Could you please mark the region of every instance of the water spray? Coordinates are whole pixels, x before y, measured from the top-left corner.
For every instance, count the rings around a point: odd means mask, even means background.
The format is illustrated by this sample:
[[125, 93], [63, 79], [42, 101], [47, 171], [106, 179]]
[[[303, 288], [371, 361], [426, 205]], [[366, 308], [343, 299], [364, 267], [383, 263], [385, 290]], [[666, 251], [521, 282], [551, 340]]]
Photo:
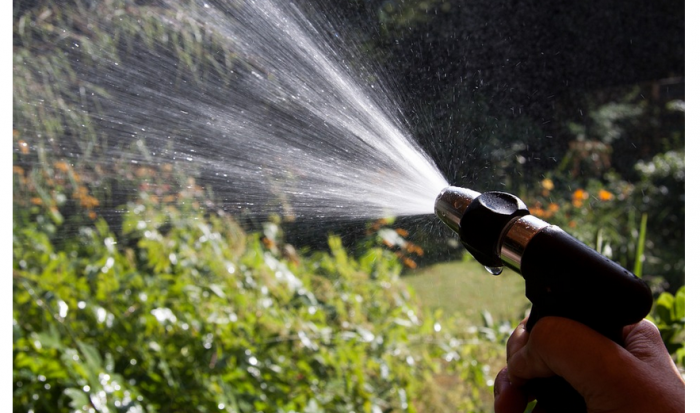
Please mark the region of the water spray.
[[[505, 266], [520, 274], [525, 280], [527, 297], [533, 305], [526, 327], [530, 332], [539, 319], [546, 316], [561, 316], [583, 323], [616, 342], [622, 345], [622, 327], [641, 321], [649, 312], [653, 301], [650, 289], [643, 281], [621, 266], [587, 246], [561, 229], [530, 214], [524, 202], [514, 195], [503, 192], [480, 193], [469, 189], [449, 186], [438, 195], [435, 204], [435, 214], [458, 235], [465, 248], [492, 274], [499, 275]], [[562, 378], [532, 380], [530, 391], [537, 396], [538, 404], [548, 411], [586, 412], [584, 399]]]

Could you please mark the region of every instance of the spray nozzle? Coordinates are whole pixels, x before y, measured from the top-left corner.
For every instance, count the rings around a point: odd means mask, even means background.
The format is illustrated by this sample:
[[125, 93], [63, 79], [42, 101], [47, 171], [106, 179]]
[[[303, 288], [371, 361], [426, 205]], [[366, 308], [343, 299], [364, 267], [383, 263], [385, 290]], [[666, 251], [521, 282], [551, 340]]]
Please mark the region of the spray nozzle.
[[481, 194], [472, 190], [456, 187], [447, 187], [438, 196], [435, 205], [436, 215], [454, 231], [458, 234], [465, 248], [483, 265], [491, 269], [503, 267], [504, 263], [501, 258], [501, 249], [502, 239], [518, 218], [529, 214], [527, 207], [519, 198], [511, 194], [503, 192], [488, 192]]
[[473, 200], [480, 196], [480, 193], [469, 189], [452, 186], [443, 189], [438, 196], [435, 203], [435, 212], [439, 219], [455, 232], [459, 235], [460, 222], [466, 210]]
[[[638, 322], [649, 313], [653, 301], [650, 289], [644, 282], [622, 267], [582, 243], [559, 228], [531, 215], [523, 202], [514, 195], [502, 192], [488, 192], [481, 194], [469, 189], [449, 186], [438, 195], [435, 204], [435, 213], [447, 226], [457, 233], [465, 248], [493, 274], [499, 274], [503, 264], [521, 274], [526, 284], [526, 295], [533, 305], [526, 327], [530, 331], [539, 319], [545, 316], [561, 316], [581, 322], [621, 344], [623, 326]], [[555, 381], [537, 384], [538, 404], [548, 411], [586, 412], [586, 407], [582, 398], [568, 384]]]

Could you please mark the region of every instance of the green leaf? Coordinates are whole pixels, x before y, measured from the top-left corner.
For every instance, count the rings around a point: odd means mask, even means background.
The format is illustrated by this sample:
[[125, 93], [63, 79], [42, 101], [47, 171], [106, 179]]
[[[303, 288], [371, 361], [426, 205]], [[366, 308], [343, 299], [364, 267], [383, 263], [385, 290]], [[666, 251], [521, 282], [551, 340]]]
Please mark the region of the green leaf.
[[209, 287], [213, 293], [214, 292], [218, 297], [222, 298], [226, 298], [226, 295], [223, 290], [219, 285], [215, 284], [210, 284]]
[[655, 312], [658, 318], [662, 323], [667, 324], [671, 324], [675, 318], [674, 316], [675, 300], [671, 294], [664, 292], [658, 298], [656, 302]]
[[642, 277], [642, 269], [644, 258], [644, 246], [646, 237], [647, 221], [648, 216], [645, 212], [642, 216], [639, 229], [639, 234], [635, 256], [634, 273], [637, 277]]
[[676, 351], [675, 355], [677, 364], [684, 366], [685, 364], [685, 346], [683, 346]]
[[675, 298], [675, 320], [685, 320], [685, 285], [677, 291]]
[[81, 353], [85, 359], [87, 366], [90, 370], [89, 374], [90, 373], [94, 374], [95, 376], [102, 371], [102, 359], [98, 350], [93, 346], [84, 342], [80, 341], [77, 343]]
[[89, 402], [87, 394], [81, 390], [76, 388], [68, 388], [64, 390], [64, 394], [68, 396], [71, 400], [70, 403], [70, 407], [76, 410], [86, 410], [89, 406], [88, 407]]
[[51, 348], [59, 350], [63, 350], [63, 345], [61, 341], [60, 333], [54, 324], [49, 325], [49, 331], [47, 332], [38, 333], [36, 337], [40, 343], [43, 348]]

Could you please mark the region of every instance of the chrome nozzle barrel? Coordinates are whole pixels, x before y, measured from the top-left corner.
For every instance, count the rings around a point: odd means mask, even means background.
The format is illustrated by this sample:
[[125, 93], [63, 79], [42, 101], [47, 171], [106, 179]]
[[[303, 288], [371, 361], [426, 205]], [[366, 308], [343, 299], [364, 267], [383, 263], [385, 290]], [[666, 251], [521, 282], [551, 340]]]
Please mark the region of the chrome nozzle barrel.
[[526, 205], [518, 198], [511, 194], [493, 191], [482, 194], [469, 189], [451, 186], [442, 190], [435, 203], [435, 214], [459, 236], [464, 246], [479, 262], [488, 267], [501, 267], [505, 264], [520, 273], [522, 256], [530, 240], [543, 228], [550, 225], [530, 215]]
[[442, 222], [443, 222], [456, 233], [459, 234], [460, 230], [460, 222], [467, 208], [474, 199], [480, 195], [480, 193], [469, 189], [452, 186], [449, 186], [442, 190], [438, 196], [435, 203], [435, 213]]

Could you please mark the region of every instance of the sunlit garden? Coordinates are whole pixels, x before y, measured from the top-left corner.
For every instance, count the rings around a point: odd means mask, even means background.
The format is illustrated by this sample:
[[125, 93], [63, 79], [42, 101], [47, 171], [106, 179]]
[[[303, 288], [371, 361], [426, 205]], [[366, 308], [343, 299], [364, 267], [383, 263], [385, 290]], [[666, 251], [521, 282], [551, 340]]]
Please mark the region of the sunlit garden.
[[[114, 73], [116, 63], [137, 61], [150, 52], [168, 55], [176, 69], [153, 83], [164, 103], [180, 105], [172, 120], [188, 114], [186, 95], [207, 96], [238, 84], [237, 70], [248, 74], [266, 63], [230, 52], [204, 21], [185, 15], [171, 3], [129, 0], [59, 2], [40, 0], [14, 6], [12, 172], [13, 412], [31, 412], [493, 412], [493, 380], [505, 363], [505, 340], [530, 309], [522, 278], [510, 269], [496, 278], [487, 272], [434, 216], [355, 219], [296, 218], [282, 179], [269, 185], [270, 213], [261, 214], [218, 175], [221, 158], [195, 165], [177, 145], [212, 146], [210, 154], [227, 150], [210, 144], [208, 130], [170, 121], [169, 107], [125, 126], [121, 97], [144, 94], [127, 78], [135, 66]], [[339, 7], [333, 20], [366, 56], [390, 72], [411, 133], [451, 184], [478, 189], [507, 191], [523, 199], [533, 215], [558, 226], [643, 279], [651, 287], [655, 302], [651, 314], [677, 367], [685, 372], [685, 114], [684, 75], [672, 64], [623, 82], [582, 84], [518, 116], [497, 75], [487, 80], [451, 73], [450, 84], [410, 89], [430, 76], [418, 57], [401, 67], [421, 47], [468, 12], [448, 1], [352, 2]], [[259, 69], [273, 85], [285, 81]], [[303, 178], [304, 170], [286, 175], [290, 182]], [[149, 136], [172, 136], [169, 146]], [[247, 152], [241, 158], [257, 160], [257, 153]], [[154, 132], [148, 128], [159, 122], [166, 126]], [[271, 116], [284, 117], [268, 106]], [[381, 29], [365, 31], [371, 23]]]

